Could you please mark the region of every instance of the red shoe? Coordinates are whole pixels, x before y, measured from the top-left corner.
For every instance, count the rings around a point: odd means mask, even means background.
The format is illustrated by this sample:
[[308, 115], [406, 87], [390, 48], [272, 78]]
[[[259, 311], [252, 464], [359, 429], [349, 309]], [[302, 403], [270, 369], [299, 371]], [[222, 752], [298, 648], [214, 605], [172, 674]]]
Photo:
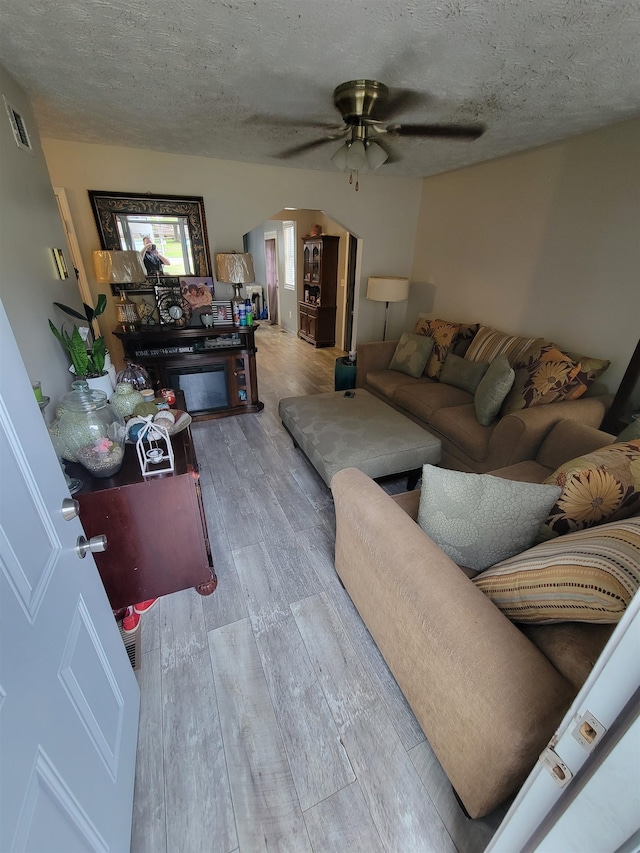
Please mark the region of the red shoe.
[[134, 611], [130, 606], [127, 610], [127, 615], [123, 618], [122, 625], [123, 633], [127, 634], [135, 632], [140, 622], [140, 615]]
[[133, 609], [136, 614], [142, 614], [147, 612], [155, 605], [159, 598], [153, 598], [134, 605]]

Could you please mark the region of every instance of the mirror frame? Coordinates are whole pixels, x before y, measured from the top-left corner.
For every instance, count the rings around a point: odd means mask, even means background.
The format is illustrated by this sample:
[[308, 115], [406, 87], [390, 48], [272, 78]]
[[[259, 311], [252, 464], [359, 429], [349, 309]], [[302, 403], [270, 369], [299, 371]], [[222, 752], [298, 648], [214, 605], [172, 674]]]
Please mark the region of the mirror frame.
[[194, 270], [193, 275], [201, 277], [211, 277], [211, 265], [203, 197], [179, 196], [117, 192], [110, 192], [90, 190], [88, 192], [97, 228], [102, 250], [118, 250], [123, 249], [117, 229], [116, 214], [176, 215], [186, 217], [189, 225], [189, 233], [193, 252]]

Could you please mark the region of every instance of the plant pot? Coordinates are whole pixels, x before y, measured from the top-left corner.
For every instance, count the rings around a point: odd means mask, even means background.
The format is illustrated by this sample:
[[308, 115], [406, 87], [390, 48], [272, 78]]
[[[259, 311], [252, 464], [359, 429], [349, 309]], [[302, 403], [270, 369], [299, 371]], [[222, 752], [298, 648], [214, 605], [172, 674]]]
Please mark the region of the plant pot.
[[86, 378], [86, 381], [89, 387], [93, 390], [103, 391], [106, 395], [107, 399], [112, 396], [113, 390], [111, 383], [111, 379], [108, 373], [104, 373], [101, 377], [96, 377]]

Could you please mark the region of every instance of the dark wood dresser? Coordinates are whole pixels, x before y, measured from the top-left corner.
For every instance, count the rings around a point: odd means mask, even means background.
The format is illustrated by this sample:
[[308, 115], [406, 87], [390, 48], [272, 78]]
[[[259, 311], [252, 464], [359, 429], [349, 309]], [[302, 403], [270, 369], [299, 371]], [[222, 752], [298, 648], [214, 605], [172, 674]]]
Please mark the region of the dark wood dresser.
[[104, 533], [107, 538], [107, 551], [93, 554], [111, 605], [114, 610], [194, 586], [202, 594], [209, 594], [216, 588], [217, 580], [214, 570], [199, 482], [198, 467], [193, 447], [190, 429], [186, 429], [172, 437], [175, 470], [171, 473], [144, 478], [140, 470], [135, 445], [127, 443], [123, 465], [118, 473], [110, 478], [94, 478], [79, 464], [66, 463], [67, 473], [83, 481], [83, 488], [73, 496], [80, 503], [80, 518], [88, 538]]

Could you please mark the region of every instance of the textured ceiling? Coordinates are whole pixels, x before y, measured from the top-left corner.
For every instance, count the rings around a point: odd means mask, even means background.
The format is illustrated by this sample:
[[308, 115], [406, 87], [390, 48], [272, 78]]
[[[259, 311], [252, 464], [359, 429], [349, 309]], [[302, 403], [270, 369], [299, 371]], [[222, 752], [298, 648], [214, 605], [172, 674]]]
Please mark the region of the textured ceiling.
[[329, 158], [340, 143], [335, 141], [288, 160], [276, 159], [277, 152], [328, 133], [320, 125], [340, 119], [332, 104], [332, 90], [343, 81], [364, 77], [422, 92], [422, 104], [395, 120], [414, 122], [484, 122], [488, 131], [477, 141], [398, 139], [392, 145], [397, 162], [382, 166], [381, 175], [426, 176], [570, 136], [640, 114], [640, 3], [623, 0], [287, 0], [65, 0], [1, 0], [0, 5], [0, 61], [30, 95], [42, 136], [303, 168], [334, 170]]

